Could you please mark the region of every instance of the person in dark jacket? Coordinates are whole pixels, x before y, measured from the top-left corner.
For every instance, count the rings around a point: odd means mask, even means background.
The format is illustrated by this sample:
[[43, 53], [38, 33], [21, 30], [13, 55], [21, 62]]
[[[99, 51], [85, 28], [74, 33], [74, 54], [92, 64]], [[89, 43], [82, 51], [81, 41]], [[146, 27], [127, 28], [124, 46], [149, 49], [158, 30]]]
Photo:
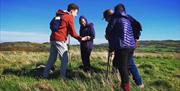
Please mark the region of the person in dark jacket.
[[83, 65], [83, 69], [85, 72], [90, 71], [91, 67], [90, 62], [90, 58], [91, 52], [93, 48], [93, 41], [95, 37], [95, 33], [94, 28], [92, 23], [88, 23], [87, 19], [83, 16], [80, 16], [79, 21], [80, 26], [80, 30], [79, 33], [80, 31], [80, 36], [85, 37], [85, 36], [89, 36], [87, 40], [88, 41], [84, 41], [80, 42], [81, 56]]
[[[141, 76], [140, 76], [137, 68], [134, 62], [134, 57], [132, 57], [128, 66], [129, 66], [129, 72], [132, 74], [134, 82], [135, 82], [137, 86], [139, 86], [142, 90], [144, 87], [144, 85], [142, 81]], [[105, 20], [105, 21], [109, 23], [113, 14], [113, 10], [109, 9], [108, 9], [104, 11], [103, 16]], [[113, 66], [112, 69], [114, 73], [117, 68], [117, 64], [116, 60], [113, 60]], [[134, 23], [131, 25], [135, 27], [136, 26], [137, 26], [136, 28], [137, 29], [139, 29], [137, 27], [140, 27], [142, 26], [140, 26], [135, 23]], [[134, 35], [135, 36], [137, 37], [133, 37], [137, 40], [138, 40], [140, 35], [141, 34], [135, 35], [135, 32]], [[132, 18], [131, 21], [131, 22], [135, 22], [138, 20], [133, 19], [135, 18], [129, 17]], [[105, 38], [109, 41], [108, 42], [110, 41], [107, 39], [107, 35], [108, 31], [106, 31], [106, 32]], [[139, 30], [136, 32], [140, 31], [141, 29], [141, 28], [139, 28], [140, 29], [140, 30]], [[110, 54], [112, 54], [111, 52]]]
[[[123, 4], [119, 4], [114, 8], [117, 9], [121, 14], [121, 16], [125, 17], [130, 21], [133, 32], [135, 43], [135, 47], [136, 49], [138, 44], [137, 39], [138, 41], [141, 34], [142, 28], [142, 27], [140, 23], [134, 18], [128, 14], [126, 13], [125, 6]], [[130, 71], [132, 74], [133, 76], [134, 74], [133, 79], [134, 79], [136, 84], [137, 84], [142, 91], [144, 89], [144, 85], [140, 76], [139, 75], [137, 68], [134, 63], [134, 58], [132, 57], [130, 61], [129, 66]]]
[[122, 8], [120, 4], [118, 4], [114, 9], [115, 11], [109, 23], [106, 31], [107, 33], [107, 35], [106, 35], [109, 41], [109, 47], [111, 51], [115, 51], [115, 55], [114, 60], [117, 64], [117, 67], [120, 73], [121, 79], [121, 87], [126, 91], [130, 91], [129, 76], [128, 66], [131, 59], [132, 58], [135, 47], [135, 40], [131, 23], [127, 16], [126, 16], [121, 12], [122, 10]]

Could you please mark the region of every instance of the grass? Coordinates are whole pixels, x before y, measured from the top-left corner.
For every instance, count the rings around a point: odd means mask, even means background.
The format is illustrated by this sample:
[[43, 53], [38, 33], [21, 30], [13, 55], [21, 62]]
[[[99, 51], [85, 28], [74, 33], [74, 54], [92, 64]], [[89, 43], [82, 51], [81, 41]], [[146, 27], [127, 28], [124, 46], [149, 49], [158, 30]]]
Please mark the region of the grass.
[[[55, 67], [55, 72], [50, 75], [50, 79], [43, 79], [34, 75], [35, 73], [34, 69], [35, 69], [37, 64], [46, 63], [48, 58], [48, 52], [33, 52], [11, 51], [1, 51], [0, 54], [0, 91], [119, 91], [119, 79], [120, 79], [118, 74], [110, 75], [108, 81], [105, 76], [106, 68], [106, 51], [102, 51], [100, 52], [96, 51], [92, 53], [91, 59], [91, 63], [95, 70], [95, 73], [86, 73], [77, 67], [82, 64], [81, 61], [79, 52], [77, 53], [78, 48], [71, 51], [71, 61], [68, 66], [68, 74], [67, 74], [69, 78], [65, 80], [59, 76], [59, 69], [60, 63], [59, 58], [56, 62]], [[178, 91], [180, 88], [180, 62], [179, 53], [166, 53], [135, 53], [135, 63], [137, 64], [140, 74], [141, 75], [145, 85], [145, 91]], [[131, 78], [131, 91], [139, 91], [138, 86], [137, 88]]]

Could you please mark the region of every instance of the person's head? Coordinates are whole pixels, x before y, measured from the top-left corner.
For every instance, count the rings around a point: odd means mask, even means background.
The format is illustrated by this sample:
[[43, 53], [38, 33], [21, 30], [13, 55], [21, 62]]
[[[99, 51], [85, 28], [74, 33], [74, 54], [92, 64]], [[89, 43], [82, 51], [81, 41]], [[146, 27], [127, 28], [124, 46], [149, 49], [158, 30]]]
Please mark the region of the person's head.
[[79, 24], [82, 26], [86, 26], [88, 22], [87, 23], [87, 19], [83, 16], [80, 16], [79, 20]]
[[108, 9], [103, 12], [103, 16], [105, 20], [105, 21], [109, 22], [111, 19], [112, 14], [113, 16], [113, 10], [112, 9]]
[[79, 8], [76, 4], [72, 3], [68, 5], [67, 11], [70, 12], [71, 15], [75, 17], [75, 15], [76, 17], [79, 10]]
[[120, 3], [121, 4], [119, 4], [114, 7], [114, 11], [117, 12], [126, 12], [125, 7], [124, 5]]

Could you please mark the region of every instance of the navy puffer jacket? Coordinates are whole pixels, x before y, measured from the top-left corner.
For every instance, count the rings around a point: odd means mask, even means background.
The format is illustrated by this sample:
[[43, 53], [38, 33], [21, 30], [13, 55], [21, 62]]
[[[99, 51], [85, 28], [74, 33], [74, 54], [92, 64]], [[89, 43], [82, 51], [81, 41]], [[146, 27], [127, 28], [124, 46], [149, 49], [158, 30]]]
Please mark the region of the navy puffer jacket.
[[80, 43], [81, 48], [83, 48], [92, 49], [93, 47], [93, 41], [95, 38], [95, 33], [93, 23], [88, 23], [86, 18], [83, 16], [81, 16], [80, 19], [82, 18], [85, 19], [86, 23], [86, 25], [84, 26], [80, 26], [80, 32], [79, 30], [80, 34], [81, 37], [87, 36], [90, 36], [91, 38], [91, 39], [87, 41], [81, 42]]

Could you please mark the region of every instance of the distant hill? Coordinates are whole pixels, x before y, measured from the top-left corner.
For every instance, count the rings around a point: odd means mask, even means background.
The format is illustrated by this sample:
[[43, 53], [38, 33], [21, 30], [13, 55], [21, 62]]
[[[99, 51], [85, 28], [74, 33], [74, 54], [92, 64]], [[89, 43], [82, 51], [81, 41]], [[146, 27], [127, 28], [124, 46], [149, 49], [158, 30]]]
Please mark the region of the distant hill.
[[[179, 54], [180, 50], [180, 40], [165, 40], [161, 41], [139, 41], [138, 44], [138, 48], [135, 50], [138, 52], [178, 52]], [[5, 43], [0, 43], [0, 51], [26, 51], [41, 52], [45, 52], [49, 50], [50, 46], [50, 44], [48, 42], [44, 43], [39, 43], [23, 42], [3, 42]], [[103, 44], [94, 45], [94, 51], [103, 51], [108, 49], [108, 45], [107, 43], [103, 43]], [[71, 49], [72, 48], [79, 48], [79, 45], [72, 45]]]
[[48, 51], [49, 47], [49, 43], [42, 43], [44, 44], [38, 43], [24, 42], [3, 42], [5, 43], [0, 43], [0, 51], [30, 51], [39, 52]]
[[[134, 51], [139, 52], [176, 52], [180, 53], [180, 40], [168, 40], [158, 41], [152, 40], [150, 41], [139, 41], [138, 44], [138, 48]], [[101, 44], [94, 46], [98, 49], [102, 49], [106, 48], [106, 49], [108, 48], [108, 44], [106, 43], [102, 44]]]

